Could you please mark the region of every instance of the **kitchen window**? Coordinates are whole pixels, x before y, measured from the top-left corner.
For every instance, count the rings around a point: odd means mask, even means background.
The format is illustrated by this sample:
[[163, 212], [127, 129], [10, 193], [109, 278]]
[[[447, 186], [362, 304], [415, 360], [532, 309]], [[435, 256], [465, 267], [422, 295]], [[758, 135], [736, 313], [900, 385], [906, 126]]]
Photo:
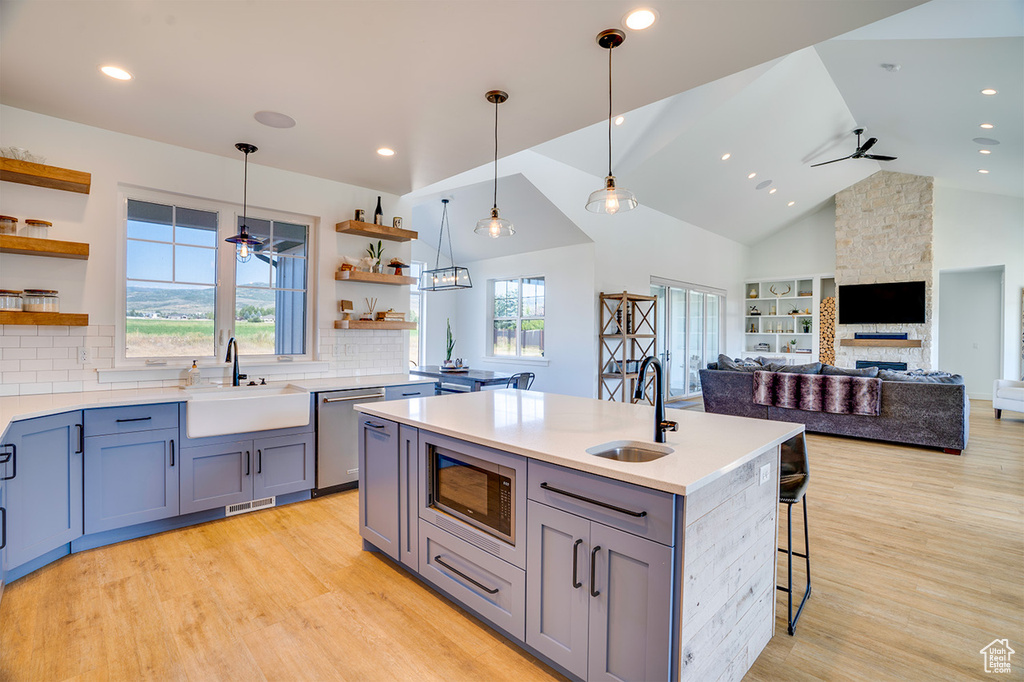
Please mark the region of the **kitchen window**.
[[423, 358], [424, 351], [423, 344], [423, 337], [420, 332], [423, 328], [425, 298], [421, 293], [418, 287], [419, 278], [425, 266], [424, 262], [413, 261], [409, 268], [408, 276], [416, 278], [416, 282], [410, 286], [410, 321], [416, 324], [416, 328], [409, 332], [409, 358], [414, 366], [424, 365]]
[[490, 355], [494, 357], [511, 358], [540, 358], [544, 356], [545, 279], [541, 277], [526, 277], [514, 279], [490, 280], [491, 308]]
[[235, 233], [242, 220], [233, 205], [188, 199], [139, 190], [126, 199], [124, 270], [125, 291], [123, 326], [117, 330], [125, 348], [117, 364], [124, 365], [175, 359], [219, 361], [228, 338], [235, 336], [242, 356], [308, 357], [310, 325], [308, 265], [310, 230], [308, 222], [264, 211], [245, 219], [250, 233], [265, 242], [246, 263], [237, 263], [232, 246], [223, 244], [225, 237]]

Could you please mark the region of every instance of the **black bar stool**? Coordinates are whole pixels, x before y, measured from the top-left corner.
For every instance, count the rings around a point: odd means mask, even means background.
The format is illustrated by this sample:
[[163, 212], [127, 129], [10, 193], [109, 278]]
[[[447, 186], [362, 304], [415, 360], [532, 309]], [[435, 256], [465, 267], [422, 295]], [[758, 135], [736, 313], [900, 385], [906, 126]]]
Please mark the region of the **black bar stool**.
[[525, 390], [529, 390], [531, 388], [535, 378], [534, 372], [520, 372], [509, 377], [506, 388], [513, 388]]
[[[787, 505], [787, 547], [777, 549], [788, 556], [788, 583], [786, 587], [776, 585], [777, 589], [788, 594], [788, 635], [794, 635], [796, 626], [805, 604], [811, 593], [810, 563], [809, 556], [809, 539], [807, 521], [806, 491], [809, 481], [808, 459], [804, 434], [802, 433], [781, 444], [780, 489], [780, 497], [779, 502]], [[806, 559], [806, 583], [803, 597], [794, 616], [793, 611], [793, 556]], [[792, 525], [792, 505], [802, 502], [804, 521], [805, 553], [793, 552]]]

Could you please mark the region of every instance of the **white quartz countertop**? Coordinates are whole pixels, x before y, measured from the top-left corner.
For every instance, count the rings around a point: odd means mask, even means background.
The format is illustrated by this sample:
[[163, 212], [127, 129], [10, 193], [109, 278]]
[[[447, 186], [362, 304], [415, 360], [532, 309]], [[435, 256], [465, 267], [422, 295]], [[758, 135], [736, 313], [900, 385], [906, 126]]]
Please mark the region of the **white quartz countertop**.
[[589, 454], [586, 449], [620, 439], [653, 443], [654, 407], [620, 403], [532, 391], [504, 389], [356, 405], [357, 411], [523, 456], [672, 493], [683, 494], [694, 491], [744, 463], [770, 447], [776, 446], [804, 430], [804, 425], [673, 409], [666, 410], [666, 419], [679, 422], [678, 432], [667, 432], [665, 444], [675, 452], [647, 463], [621, 462]]
[[[11, 422], [81, 409], [186, 401], [189, 396], [179, 386], [165, 388], [131, 389], [108, 391], [91, 391], [4, 397], [0, 398], [0, 435], [4, 432]], [[313, 393], [325, 391], [358, 388], [383, 387], [397, 385], [427, 383], [433, 382], [425, 377], [404, 374], [343, 377], [268, 382], [269, 386], [293, 385]]]

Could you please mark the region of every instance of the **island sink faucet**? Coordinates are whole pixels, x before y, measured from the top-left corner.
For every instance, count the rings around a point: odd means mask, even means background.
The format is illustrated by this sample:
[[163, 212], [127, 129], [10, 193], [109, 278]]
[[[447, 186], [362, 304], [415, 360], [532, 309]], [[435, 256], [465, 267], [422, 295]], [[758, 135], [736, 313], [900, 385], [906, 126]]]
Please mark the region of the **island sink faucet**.
[[[224, 362], [230, 362], [233, 358], [232, 381], [232, 386], [236, 387], [240, 385], [240, 379], [244, 379], [248, 376], [244, 374], [240, 374], [239, 369], [237, 342], [235, 337], [231, 337], [227, 344], [227, 354]], [[234, 352], [232, 355], [232, 348]]]
[[664, 392], [663, 369], [658, 359], [653, 356], [646, 356], [639, 365], [637, 384], [634, 394], [634, 400], [640, 400], [644, 398], [644, 390], [646, 373], [649, 366], [653, 365], [655, 372], [655, 395], [654, 442], [661, 443], [666, 442], [665, 432], [669, 430], [674, 432], [678, 430], [678, 423], [674, 421], [666, 421], [663, 397]]

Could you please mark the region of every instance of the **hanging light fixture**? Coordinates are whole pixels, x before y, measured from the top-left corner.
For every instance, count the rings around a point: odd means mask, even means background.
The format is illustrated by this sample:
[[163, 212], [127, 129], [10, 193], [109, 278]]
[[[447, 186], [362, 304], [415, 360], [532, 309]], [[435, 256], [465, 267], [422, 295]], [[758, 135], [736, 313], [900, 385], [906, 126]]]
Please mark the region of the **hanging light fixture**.
[[635, 208], [638, 203], [633, 193], [626, 189], [616, 187], [615, 178], [612, 173], [612, 72], [611, 68], [612, 60], [611, 54], [613, 49], [622, 44], [625, 38], [625, 33], [617, 29], [608, 29], [598, 34], [597, 41], [600, 46], [608, 50], [609, 60], [609, 82], [608, 151], [609, 165], [604, 187], [591, 193], [586, 206], [587, 210], [597, 213], [613, 214]]
[[257, 151], [257, 147], [247, 143], [237, 143], [234, 147], [245, 154], [243, 197], [243, 209], [242, 222], [239, 233], [225, 239], [226, 242], [236, 244], [236, 258], [238, 262], [244, 263], [249, 261], [254, 250], [262, 246], [264, 241], [250, 235], [246, 223], [247, 199], [247, 163], [249, 154]]
[[494, 201], [489, 218], [478, 220], [474, 231], [479, 234], [495, 238], [506, 236], [511, 236], [515, 234], [515, 228], [511, 222], [500, 217], [496, 199], [497, 195], [497, 170], [498, 148], [498, 105], [508, 100], [508, 93], [498, 90], [493, 90], [486, 93], [485, 98], [495, 105], [494, 160]]
[[[455, 266], [451, 244], [450, 227], [448, 223], [447, 210], [448, 199], [442, 199], [443, 209], [440, 227], [438, 247], [434, 270], [427, 270], [422, 273], [418, 287], [420, 291], [440, 291], [472, 288], [472, 283], [468, 268]], [[452, 263], [451, 267], [439, 268], [442, 241], [446, 228], [448, 233], [449, 257]]]

